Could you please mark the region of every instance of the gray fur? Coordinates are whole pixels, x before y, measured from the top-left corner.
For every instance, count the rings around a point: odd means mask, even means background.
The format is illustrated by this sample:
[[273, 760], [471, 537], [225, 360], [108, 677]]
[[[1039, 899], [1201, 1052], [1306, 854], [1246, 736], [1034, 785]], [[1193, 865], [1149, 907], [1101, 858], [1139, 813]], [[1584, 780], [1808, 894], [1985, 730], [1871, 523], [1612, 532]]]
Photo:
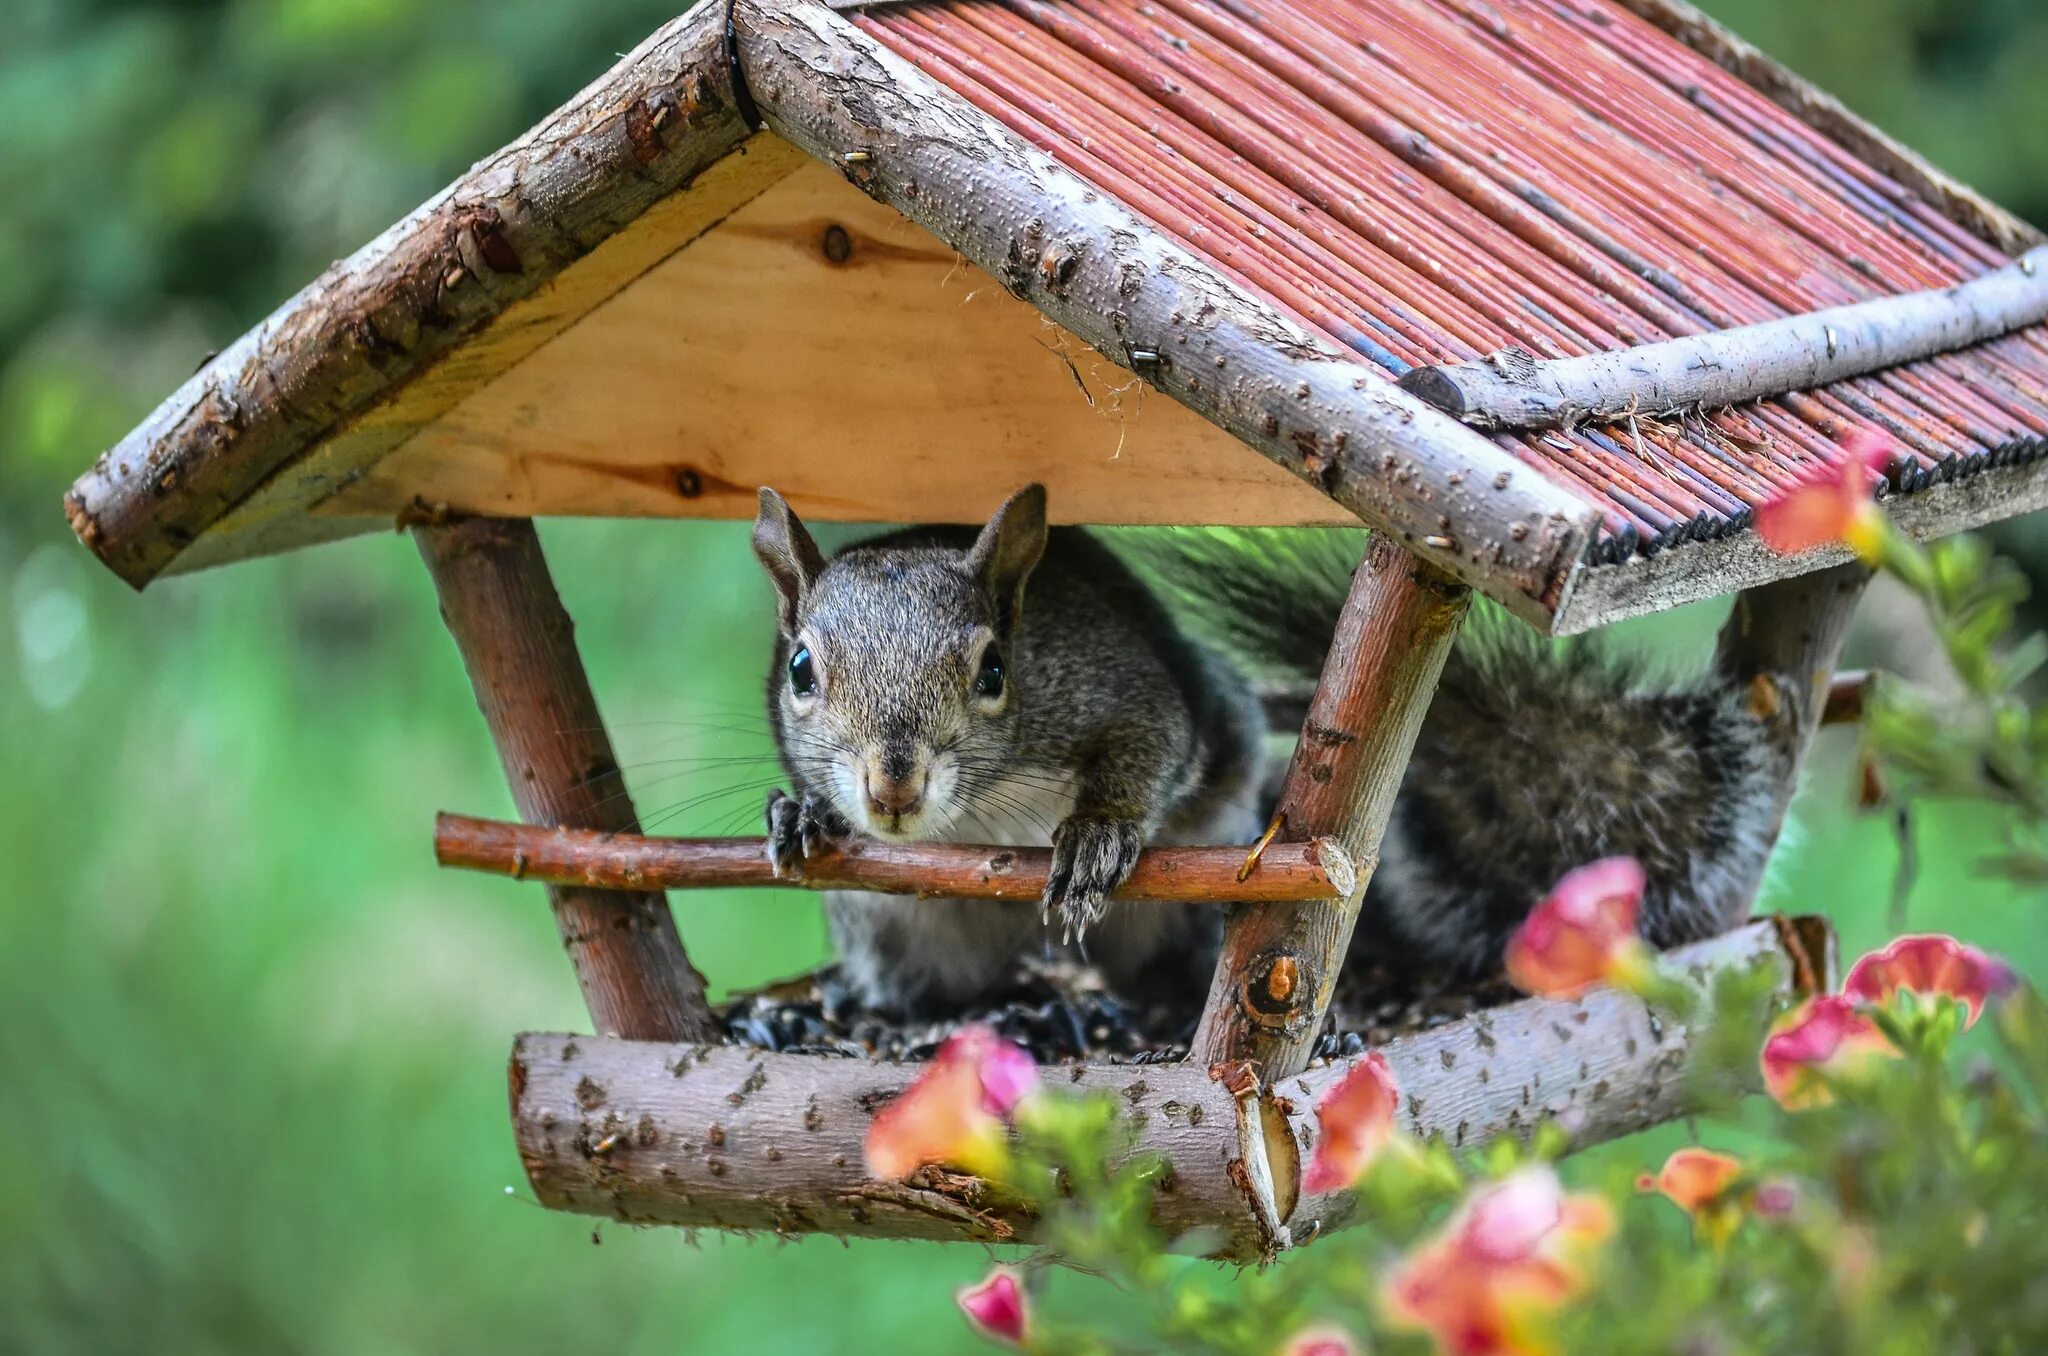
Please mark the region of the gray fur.
[[[1709, 675], [1683, 682], [1658, 681], [1587, 637], [1558, 652], [1511, 619], [1474, 615], [1446, 667], [1407, 770], [1354, 938], [1354, 955], [1472, 975], [1497, 968], [1509, 935], [1564, 872], [1602, 857], [1625, 854], [1641, 860], [1648, 878], [1640, 928], [1658, 946], [1677, 945], [1725, 931], [1743, 919], [1769, 853], [1778, 817], [1777, 792], [1790, 769], [1738, 684]], [[1148, 573], [1248, 667], [1303, 679], [1317, 675], [1363, 544], [1361, 534], [1174, 535], [1139, 551]]]
[[1358, 945], [1386, 954], [1388, 947], [1453, 972], [1482, 973], [1498, 965], [1508, 937], [1555, 881], [1571, 868], [1608, 856], [1632, 856], [1643, 864], [1647, 882], [1639, 928], [1657, 946], [1679, 945], [1725, 931], [1743, 918], [1768, 855], [1778, 814], [1777, 788], [1789, 770], [1739, 688], [1707, 679], [1657, 684], [1583, 640], [1562, 657], [1516, 632], [1480, 630], [1454, 652], [1428, 713], [1383, 844], [1382, 862], [1370, 883]]
[[[1113, 554], [1079, 529], [1045, 529], [1043, 489], [1028, 487], [1011, 498], [982, 532], [923, 527], [856, 545], [825, 562], [781, 497], [764, 488], [754, 545], [779, 593], [779, 635], [767, 701], [794, 796], [773, 795], [767, 810], [770, 856], [781, 872], [848, 830], [922, 841], [976, 841], [1053, 847], [1055, 864], [1042, 906], [829, 893], [826, 908], [845, 974], [865, 1002], [902, 1011], [952, 1007], [984, 996], [1008, 975], [1020, 955], [1057, 935], [1079, 939], [1116, 987], [1198, 995], [1218, 931], [1211, 911], [1107, 903], [1146, 843], [1249, 841], [1258, 831], [1263, 729], [1258, 703], [1237, 671], [1182, 636], [1162, 607]], [[1000, 701], [975, 693], [983, 645], [1000, 650], [1004, 675]], [[788, 670], [798, 648], [808, 649], [820, 691], [809, 698], [794, 691]]]

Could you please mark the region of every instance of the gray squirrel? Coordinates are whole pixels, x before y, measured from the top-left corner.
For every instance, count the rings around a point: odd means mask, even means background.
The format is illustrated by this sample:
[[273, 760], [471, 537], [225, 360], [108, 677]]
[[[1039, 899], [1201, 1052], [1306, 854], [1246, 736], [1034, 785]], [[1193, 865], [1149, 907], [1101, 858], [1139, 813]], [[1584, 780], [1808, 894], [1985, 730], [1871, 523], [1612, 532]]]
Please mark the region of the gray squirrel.
[[[1219, 911], [1110, 903], [1145, 844], [1250, 843], [1270, 812], [1264, 716], [1248, 671], [1311, 678], [1318, 672], [1349, 584], [1350, 563], [1328, 550], [1263, 553], [1217, 544], [1180, 548], [1155, 589], [1086, 530], [1047, 527], [1045, 489], [1033, 484], [1014, 494], [982, 529], [917, 527], [852, 545], [828, 561], [780, 494], [763, 487], [752, 545], [776, 589], [779, 626], [766, 703], [792, 793], [769, 794], [766, 847], [778, 874], [793, 874], [825, 844], [857, 832], [891, 839], [1052, 846], [1054, 861], [1041, 906], [830, 891], [825, 908], [846, 981], [868, 1006], [910, 1014], [945, 1012], [991, 996], [1052, 930], [1080, 939], [1109, 984], [1124, 996], [1199, 998], [1220, 932]], [[1498, 965], [1508, 935], [1560, 874], [1603, 855], [1635, 855], [1648, 875], [1641, 930], [1662, 947], [1714, 934], [1737, 922], [1770, 843], [1781, 767], [1740, 689], [1713, 681], [1645, 686], [1637, 671], [1584, 645], [1560, 657], [1506, 626], [1468, 627], [1439, 681], [1371, 881], [1354, 946], [1406, 967], [1477, 976]], [[1215, 647], [1190, 638], [1176, 623], [1160, 594], [1211, 620]]]

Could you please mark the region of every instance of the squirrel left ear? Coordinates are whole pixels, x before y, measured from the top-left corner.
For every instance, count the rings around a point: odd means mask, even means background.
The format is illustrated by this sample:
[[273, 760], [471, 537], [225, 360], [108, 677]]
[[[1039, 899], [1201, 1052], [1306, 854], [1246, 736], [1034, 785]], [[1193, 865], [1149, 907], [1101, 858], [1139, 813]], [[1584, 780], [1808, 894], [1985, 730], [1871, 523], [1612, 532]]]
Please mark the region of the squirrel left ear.
[[1047, 541], [1046, 492], [1042, 484], [1033, 483], [1017, 491], [997, 510], [966, 555], [966, 565], [983, 586], [997, 610], [999, 632], [1009, 632], [1020, 614], [1025, 581], [1044, 553]]
[[824, 558], [804, 525], [780, 494], [768, 487], [759, 488], [759, 508], [752, 536], [752, 547], [777, 589], [779, 618], [784, 634], [794, 634], [803, 599], [825, 566]]

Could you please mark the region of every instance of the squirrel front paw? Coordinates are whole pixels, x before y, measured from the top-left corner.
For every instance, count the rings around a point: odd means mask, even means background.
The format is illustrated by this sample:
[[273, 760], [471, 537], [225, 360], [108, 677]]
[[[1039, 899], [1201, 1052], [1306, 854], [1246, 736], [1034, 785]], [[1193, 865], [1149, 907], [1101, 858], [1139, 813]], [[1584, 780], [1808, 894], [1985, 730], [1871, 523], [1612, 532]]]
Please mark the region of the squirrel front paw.
[[807, 791], [798, 799], [776, 789], [769, 793], [765, 809], [766, 852], [776, 876], [797, 876], [802, 862], [819, 855], [852, 832], [851, 827], [825, 798]]
[[1061, 822], [1052, 838], [1052, 864], [1042, 900], [1048, 920], [1056, 908], [1060, 916], [1067, 941], [1075, 940], [1104, 915], [1109, 895], [1122, 884], [1135, 865], [1143, 844], [1140, 824], [1135, 821], [1088, 815], [1074, 815]]

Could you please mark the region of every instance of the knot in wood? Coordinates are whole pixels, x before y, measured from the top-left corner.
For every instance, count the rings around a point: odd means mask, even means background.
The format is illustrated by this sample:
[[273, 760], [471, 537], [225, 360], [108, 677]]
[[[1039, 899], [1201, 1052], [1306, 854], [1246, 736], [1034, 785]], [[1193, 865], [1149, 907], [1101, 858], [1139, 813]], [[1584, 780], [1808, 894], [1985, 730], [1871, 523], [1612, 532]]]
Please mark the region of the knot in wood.
[[1248, 1018], [1261, 1027], [1272, 1029], [1286, 1028], [1302, 1016], [1304, 1000], [1313, 990], [1310, 969], [1298, 955], [1288, 952], [1271, 952], [1257, 958], [1248, 971], [1241, 990], [1241, 1004]]

